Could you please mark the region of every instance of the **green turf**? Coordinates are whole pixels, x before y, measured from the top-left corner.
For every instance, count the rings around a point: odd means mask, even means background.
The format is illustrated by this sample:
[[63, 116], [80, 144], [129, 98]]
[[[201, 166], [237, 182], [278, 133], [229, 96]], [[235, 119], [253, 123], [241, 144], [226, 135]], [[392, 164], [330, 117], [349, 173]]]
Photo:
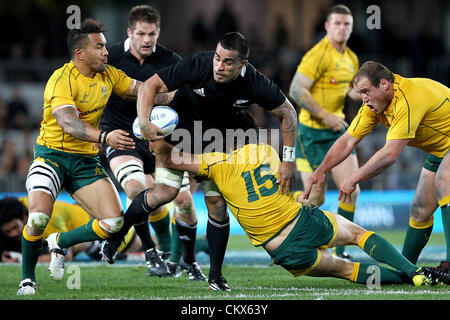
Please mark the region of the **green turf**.
[[[123, 264], [109, 265], [103, 263], [67, 263], [65, 276], [61, 282], [56, 282], [50, 278], [47, 264], [39, 264], [37, 268], [38, 288], [35, 296], [20, 297], [16, 295], [22, 267], [18, 264], [0, 264], [0, 300], [101, 300], [105, 299], [134, 300], [170, 300], [175, 301], [208, 300], [433, 300], [450, 300], [450, 288], [444, 285], [417, 288], [409, 284], [397, 285], [382, 285], [380, 289], [371, 289], [364, 285], [353, 284], [345, 280], [330, 278], [294, 277], [279, 266], [271, 265], [264, 266], [224, 265], [223, 273], [232, 288], [232, 292], [209, 292], [205, 282], [191, 282], [184, 273], [181, 278], [163, 278], [147, 277], [145, 264], [127, 265]], [[228, 250], [254, 250], [246, 236], [230, 236]], [[395, 245], [401, 244], [405, 233], [399, 232], [379, 232]], [[443, 236], [438, 234], [430, 238], [430, 244], [443, 244]], [[208, 266], [202, 265], [204, 273], [208, 275]], [[79, 279], [80, 289], [76, 287]]]
[[[169, 300], [226, 299], [237, 300], [241, 299], [248, 300], [278, 300], [317, 300], [348, 300], [387, 300], [424, 299], [429, 300], [450, 299], [450, 288], [443, 285], [417, 288], [409, 284], [399, 285], [384, 285], [379, 289], [371, 289], [364, 285], [357, 285], [341, 279], [303, 277], [295, 278], [278, 266], [259, 267], [255, 266], [225, 266], [224, 271], [233, 290], [228, 293], [223, 292], [213, 293], [208, 291], [205, 282], [195, 282], [189, 281], [186, 275], [178, 278], [150, 278], [145, 276], [146, 268], [142, 266], [77, 265], [67, 264], [67, 272], [62, 281], [56, 282], [49, 277], [47, 266], [41, 264], [37, 268], [38, 286], [36, 295], [24, 297], [15, 296], [20, 275], [20, 267], [16, 265], [1, 265], [0, 270], [0, 281], [2, 288], [0, 295], [0, 299], [32, 299], [45, 300], [66, 299], [70, 300], [79, 299], [85, 300], [96, 299], [124, 299], [155, 300], [160, 299]], [[75, 269], [80, 274], [79, 289], [74, 286]], [[209, 270], [205, 266], [203, 271]]]

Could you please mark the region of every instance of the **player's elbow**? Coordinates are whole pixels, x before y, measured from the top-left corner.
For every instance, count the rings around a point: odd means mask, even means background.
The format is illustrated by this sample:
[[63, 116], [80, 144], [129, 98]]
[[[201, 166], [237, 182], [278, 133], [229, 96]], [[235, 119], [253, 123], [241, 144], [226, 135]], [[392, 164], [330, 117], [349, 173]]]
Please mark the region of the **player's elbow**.
[[399, 156], [396, 152], [389, 152], [386, 154], [385, 161], [388, 166], [389, 166], [395, 163], [397, 160]]
[[289, 89], [289, 97], [294, 101], [300, 106], [302, 105], [302, 101], [304, 96], [304, 91], [306, 90], [302, 87], [297, 84], [299, 83], [293, 82], [292, 82]]

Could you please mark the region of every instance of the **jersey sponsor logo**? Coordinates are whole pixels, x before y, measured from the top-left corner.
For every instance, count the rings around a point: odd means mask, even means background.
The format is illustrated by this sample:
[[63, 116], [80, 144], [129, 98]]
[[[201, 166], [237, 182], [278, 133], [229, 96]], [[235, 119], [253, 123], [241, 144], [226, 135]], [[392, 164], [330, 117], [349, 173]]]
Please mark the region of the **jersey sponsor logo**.
[[248, 104], [249, 100], [245, 100], [239, 99], [237, 100], [233, 103], [234, 108], [235, 107], [244, 107], [248, 106]]
[[88, 110], [84, 112], [82, 111], [78, 108], [77, 107], [77, 112], [79, 116], [84, 116], [88, 114], [90, 114], [96, 112], [102, 111], [106, 106], [107, 105], [102, 105], [98, 107], [90, 110]]
[[204, 88], [199, 88], [201, 89], [193, 89], [194, 93], [203, 97], [205, 97]]

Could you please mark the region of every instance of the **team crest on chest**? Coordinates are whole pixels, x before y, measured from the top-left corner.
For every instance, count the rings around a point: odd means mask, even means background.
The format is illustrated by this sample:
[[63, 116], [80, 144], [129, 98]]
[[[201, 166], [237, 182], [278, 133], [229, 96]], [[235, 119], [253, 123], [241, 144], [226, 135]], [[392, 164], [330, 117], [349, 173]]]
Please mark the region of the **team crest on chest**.
[[88, 102], [87, 98], [88, 96], [87, 92], [85, 92], [82, 99], [81, 98], [80, 103], [87, 103]]
[[108, 95], [108, 91], [106, 86], [103, 86], [102, 89], [102, 97], [106, 97]]

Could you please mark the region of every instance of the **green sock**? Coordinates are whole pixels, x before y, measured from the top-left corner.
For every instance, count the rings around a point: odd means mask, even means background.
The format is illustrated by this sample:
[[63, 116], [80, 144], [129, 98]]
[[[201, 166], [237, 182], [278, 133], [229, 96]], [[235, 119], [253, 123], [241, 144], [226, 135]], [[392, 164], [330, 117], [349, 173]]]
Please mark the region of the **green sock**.
[[405, 238], [402, 251], [402, 255], [406, 257], [411, 263], [416, 263], [419, 257], [421, 252], [427, 243], [432, 232], [433, 226], [433, 218], [429, 221], [421, 223], [416, 222], [410, 218], [409, 224]]
[[[60, 248], [68, 248], [74, 245], [79, 243], [92, 241], [99, 240], [103, 240], [107, 237], [102, 237], [97, 234], [94, 230], [93, 225], [95, 219], [91, 219], [88, 223], [72, 230], [67, 232], [62, 232], [59, 236], [57, 242]], [[104, 231], [98, 230], [99, 233]], [[98, 219], [97, 221], [97, 227], [98, 225]], [[100, 227], [97, 228], [100, 229]]]
[[368, 231], [361, 238], [358, 244], [359, 247], [363, 249], [370, 256], [379, 262], [385, 263], [392, 267], [405, 273], [410, 277], [419, 267], [415, 265], [410, 262], [395, 249], [390, 243], [380, 236], [372, 232]]
[[150, 223], [154, 230], [158, 241], [159, 247], [159, 249], [165, 252], [167, 252], [171, 250], [171, 243], [170, 222], [170, 216], [168, 213], [163, 219], [156, 221], [150, 221]]
[[450, 262], [450, 205], [448, 204], [446, 205], [441, 206], [442, 220], [446, 245], [446, 261]]
[[359, 268], [359, 270], [353, 270], [357, 272], [357, 276], [356, 281], [353, 279], [354, 282], [361, 284], [367, 284], [367, 281], [374, 271], [373, 266], [379, 267], [380, 272], [379, 277], [380, 275], [380, 284], [397, 284], [411, 281], [409, 279], [403, 272], [384, 267], [375, 263], [355, 263], [355, 268]]
[[[336, 213], [344, 217], [348, 220], [353, 222], [355, 207], [354, 205], [339, 202], [339, 207]], [[345, 250], [345, 246], [336, 246], [334, 249], [336, 255], [338, 256], [342, 256]]]
[[43, 239], [41, 238], [35, 241], [30, 241], [26, 239], [23, 235], [21, 240], [22, 246], [22, 280], [29, 278], [33, 281], [36, 281], [35, 270], [38, 258], [42, 250]]
[[180, 238], [179, 240], [179, 235], [175, 224], [172, 220], [171, 225], [171, 252], [170, 261], [179, 264], [182, 253], [182, 244]]

